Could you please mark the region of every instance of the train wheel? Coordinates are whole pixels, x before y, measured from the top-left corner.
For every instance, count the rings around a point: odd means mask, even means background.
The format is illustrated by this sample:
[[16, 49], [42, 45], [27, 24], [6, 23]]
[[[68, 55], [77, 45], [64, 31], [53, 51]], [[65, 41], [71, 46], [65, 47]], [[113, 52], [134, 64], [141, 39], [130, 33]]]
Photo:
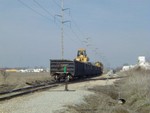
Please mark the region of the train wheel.
[[69, 82], [70, 80], [70, 78], [68, 74], [65, 79], [66, 82]]
[[57, 74], [56, 76], [55, 74], [54, 78], [57, 83], [58, 81], [59, 83], [60, 79]]
[[66, 76], [66, 81], [69, 82], [72, 78], [72, 76], [70, 74]]

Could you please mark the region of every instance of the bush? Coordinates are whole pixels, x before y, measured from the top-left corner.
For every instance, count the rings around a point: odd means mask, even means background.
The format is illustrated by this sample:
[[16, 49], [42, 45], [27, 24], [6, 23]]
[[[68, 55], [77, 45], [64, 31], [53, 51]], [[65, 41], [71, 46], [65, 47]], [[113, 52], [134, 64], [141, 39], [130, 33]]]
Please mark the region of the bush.
[[[141, 71], [137, 70], [139, 71], [134, 71], [130, 72], [130, 76], [125, 80], [124, 84], [120, 84], [119, 89], [121, 93], [123, 98], [126, 98], [127, 102], [126, 104], [130, 107], [130, 109], [136, 112], [141, 113], [148, 113], [150, 112], [150, 83], [149, 85], [150, 79], [150, 73], [148, 71], [140, 70]], [[148, 108], [149, 110], [147, 110]]]
[[[121, 79], [114, 84], [115, 85], [107, 86], [98, 86], [92, 89], [88, 89], [95, 92], [95, 95], [85, 97], [85, 102], [87, 102], [80, 105], [69, 106], [66, 112], [63, 113], [69, 112], [74, 113], [150, 113], [150, 74], [148, 71], [142, 70], [133, 70], [123, 73], [123, 74], [128, 76], [127, 78]], [[126, 100], [126, 103], [124, 104], [119, 104], [118, 102], [118, 98], [122, 98]]]

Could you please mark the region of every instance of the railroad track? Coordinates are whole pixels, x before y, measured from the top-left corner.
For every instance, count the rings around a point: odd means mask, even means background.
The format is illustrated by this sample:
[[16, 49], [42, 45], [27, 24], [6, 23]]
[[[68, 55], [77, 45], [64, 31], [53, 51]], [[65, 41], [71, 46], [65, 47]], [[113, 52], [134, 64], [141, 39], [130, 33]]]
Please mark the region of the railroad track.
[[[22, 96], [26, 94], [29, 94], [37, 91], [41, 91], [49, 88], [56, 87], [62, 85], [66, 85], [65, 82], [58, 82], [60, 83], [56, 82], [51, 82], [53, 83], [45, 83], [37, 85], [34, 85], [22, 88], [11, 90], [6, 91], [2, 92], [0, 92], [0, 101], [3, 101], [17, 97]], [[75, 83], [82, 82], [89, 80], [88, 78], [86, 79], [76, 80], [71, 82], [67, 82], [67, 84], [71, 84]]]
[[41, 91], [49, 88], [56, 87], [60, 85], [59, 83], [51, 83], [47, 84], [42, 84], [34, 86], [31, 86], [23, 88], [16, 89], [8, 91], [2, 92], [0, 92], [0, 101], [2, 101], [6, 100], [20, 96], [31, 93], [38, 91]]
[[[41, 91], [49, 88], [56, 87], [62, 85], [66, 85], [66, 83], [64, 82], [56, 83], [58, 82], [50, 82], [52, 83], [48, 83], [44, 84], [43, 82], [43, 84], [31, 86], [23, 88], [16, 89], [8, 91], [2, 92], [0, 92], [0, 101], [2, 101], [17, 97], [27, 94], [29, 94], [37, 91]], [[122, 77], [110, 77], [108, 78], [92, 78], [78, 79], [71, 82], [67, 82], [68, 85], [71, 84], [82, 82], [89, 81], [104, 80], [111, 79], [124, 78]]]

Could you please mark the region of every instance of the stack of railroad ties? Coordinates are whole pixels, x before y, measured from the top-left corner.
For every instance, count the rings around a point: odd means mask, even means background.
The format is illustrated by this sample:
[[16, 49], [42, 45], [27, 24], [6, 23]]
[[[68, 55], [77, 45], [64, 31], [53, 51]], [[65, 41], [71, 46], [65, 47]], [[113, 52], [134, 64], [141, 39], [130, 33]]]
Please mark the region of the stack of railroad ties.
[[101, 62], [97, 62], [94, 64], [93, 64], [89, 62], [89, 58], [87, 57], [86, 50], [84, 49], [79, 49], [77, 53], [77, 57], [72, 61], [73, 60], [56, 59], [51, 59], [50, 62], [50, 73], [52, 77], [53, 75], [54, 79], [54, 80], [59, 81], [64, 80], [68, 81], [78, 78], [78, 79], [80, 78], [84, 78], [84, 77], [100, 75], [103, 73], [103, 64]]

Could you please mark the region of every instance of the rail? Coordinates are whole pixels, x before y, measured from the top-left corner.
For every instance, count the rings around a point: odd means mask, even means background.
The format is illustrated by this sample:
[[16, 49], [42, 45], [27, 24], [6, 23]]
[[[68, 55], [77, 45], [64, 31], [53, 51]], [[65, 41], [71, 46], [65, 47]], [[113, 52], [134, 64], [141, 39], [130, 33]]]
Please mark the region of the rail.
[[58, 82], [48, 83], [44, 84], [43, 82], [43, 84], [31, 86], [23, 88], [16, 89], [8, 91], [2, 92], [0, 92], [0, 101], [2, 101], [14, 98], [20, 96], [27, 94], [29, 94], [37, 91], [41, 91], [49, 88], [56, 87], [62, 85], [66, 86], [65, 87], [65, 91], [66, 91], [68, 90], [67, 85], [81, 82], [90, 81], [103, 80], [112, 79], [125, 78], [123, 77], [110, 77], [108, 78], [92, 78], [78, 79], [71, 82], [63, 83], [65, 82], [56, 83]]
[[38, 91], [41, 91], [49, 88], [56, 87], [60, 85], [59, 83], [52, 83], [50, 84], [42, 84], [34, 86], [33, 86], [22, 88], [17, 89], [3, 92], [0, 92], [0, 101], [8, 100], [9, 99], [20, 96], [31, 93]]

